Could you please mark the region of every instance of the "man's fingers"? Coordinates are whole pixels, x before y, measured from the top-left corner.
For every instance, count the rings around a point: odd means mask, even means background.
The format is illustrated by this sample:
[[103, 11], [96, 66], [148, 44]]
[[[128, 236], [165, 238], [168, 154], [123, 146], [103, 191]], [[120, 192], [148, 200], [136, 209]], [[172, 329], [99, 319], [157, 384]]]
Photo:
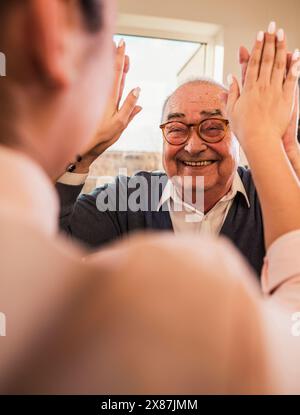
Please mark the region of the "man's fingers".
[[295, 112], [297, 116], [297, 119], [299, 119], [299, 115], [300, 99], [300, 94], [299, 89], [300, 91], [299, 85], [299, 81], [297, 84], [295, 98]]
[[222, 92], [220, 95], [220, 99], [222, 103], [225, 107], [227, 106], [228, 94], [228, 92]]
[[247, 48], [243, 46], [242, 45], [239, 49], [239, 63], [241, 64], [248, 63], [250, 56], [250, 54]]
[[260, 67], [258, 80], [259, 84], [263, 86], [270, 85], [271, 81], [271, 77], [274, 63], [276, 46], [276, 26], [275, 22], [270, 22], [267, 33], [265, 33], [265, 38], [263, 50]]
[[250, 87], [252, 87], [255, 82], [256, 84], [257, 78], [258, 80], [261, 59], [263, 50], [264, 40], [264, 33], [265, 32], [262, 31], [258, 32], [254, 47], [253, 48], [249, 59], [245, 77], [245, 88]]
[[138, 87], [131, 91], [125, 100], [122, 106], [119, 111], [118, 115], [119, 119], [123, 121], [127, 126], [128, 122], [128, 121], [137, 103], [140, 93], [140, 88]]
[[227, 107], [226, 105], [227, 112], [229, 119], [234, 109], [235, 104], [238, 99], [240, 95], [240, 92], [239, 85], [235, 77], [234, 77], [230, 74], [227, 79], [228, 84], [229, 88], [229, 91], [227, 99]]
[[293, 116], [295, 117], [296, 129], [296, 134], [298, 133], [299, 125], [299, 111], [300, 103], [299, 85], [299, 81], [297, 84], [295, 98], [295, 104]]
[[276, 48], [274, 64], [273, 66], [271, 80], [272, 84], [277, 85], [281, 90], [283, 83], [286, 74], [287, 60], [286, 44], [286, 40], [285, 35], [283, 29], [279, 29], [277, 33], [276, 42]]
[[242, 45], [239, 49], [239, 62], [241, 66], [241, 73], [242, 85], [244, 85], [245, 78], [249, 60], [250, 59], [250, 55], [247, 49], [243, 46]]
[[286, 70], [286, 74], [287, 74], [290, 68], [292, 60], [292, 54], [293, 53], [289, 52], [287, 54]]
[[297, 84], [295, 93], [294, 102], [294, 107], [293, 111], [292, 122], [291, 120], [292, 125], [297, 125], [299, 118], [299, 85]]
[[293, 99], [295, 95], [298, 84], [300, 73], [300, 55], [298, 50], [296, 50], [293, 55], [292, 58], [291, 65], [287, 74], [287, 76], [284, 82], [284, 84], [283, 88], [286, 99]]

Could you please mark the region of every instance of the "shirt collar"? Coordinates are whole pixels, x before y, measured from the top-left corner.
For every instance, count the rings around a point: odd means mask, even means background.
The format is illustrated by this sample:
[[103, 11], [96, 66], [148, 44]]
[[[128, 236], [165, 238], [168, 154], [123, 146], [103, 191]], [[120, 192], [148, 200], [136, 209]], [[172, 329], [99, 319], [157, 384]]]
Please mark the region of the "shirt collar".
[[1, 216], [8, 216], [19, 222], [29, 222], [44, 232], [52, 235], [57, 232], [59, 207], [58, 200], [54, 187], [50, 180], [41, 167], [28, 157], [19, 152], [0, 146], [0, 185], [2, 198], [0, 208]]
[[187, 212], [195, 213], [202, 217], [204, 216], [202, 212], [191, 205], [183, 201], [176, 190], [176, 188], [170, 179], [169, 178], [165, 187], [161, 198], [157, 208], [158, 212], [164, 204], [165, 207], [169, 207], [169, 203], [171, 203], [173, 207], [173, 211], [174, 210], [182, 211], [183, 207]]
[[[230, 191], [217, 203], [234, 199], [238, 192], [242, 194], [246, 201], [248, 208], [250, 208], [250, 204], [249, 199], [242, 181], [237, 171], [233, 180], [233, 182]], [[158, 212], [164, 204], [170, 202], [171, 200], [174, 204], [179, 203], [178, 197], [179, 198], [178, 194], [174, 188], [171, 180], [169, 179], [165, 187], [157, 208]], [[190, 210], [203, 215], [203, 213], [199, 211], [192, 206], [180, 201], [180, 203], [184, 204]]]
[[236, 171], [233, 181], [232, 186], [230, 190], [220, 201], [226, 201], [234, 199], [237, 194], [237, 193], [241, 193], [244, 197], [247, 204], [247, 207], [250, 208], [250, 204], [248, 196], [240, 176]]
[[170, 179], [169, 178], [165, 186], [161, 197], [159, 203], [157, 207], [157, 211], [159, 211], [163, 205], [165, 205], [168, 201], [172, 199], [172, 194], [174, 190], [174, 188]]

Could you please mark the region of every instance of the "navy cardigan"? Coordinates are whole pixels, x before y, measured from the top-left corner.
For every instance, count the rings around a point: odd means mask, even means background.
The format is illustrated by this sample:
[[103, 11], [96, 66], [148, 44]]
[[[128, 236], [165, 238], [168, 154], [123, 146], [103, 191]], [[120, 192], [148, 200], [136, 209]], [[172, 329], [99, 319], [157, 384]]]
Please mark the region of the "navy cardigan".
[[[119, 201], [126, 204], [129, 198], [137, 188], [128, 187], [128, 180], [139, 182], [141, 177], [147, 181], [149, 207], [155, 193], [160, 199], [167, 180], [165, 173], [151, 173], [142, 171], [131, 177], [118, 176], [114, 183], [108, 184], [95, 189], [91, 194], [83, 194], [78, 197], [83, 186], [73, 186], [56, 183], [61, 203], [60, 224], [61, 229], [69, 235], [85, 244], [91, 248], [95, 248], [136, 231], [147, 230], [166, 230], [173, 231], [172, 223], [169, 212], [164, 205], [159, 211], [148, 208], [136, 211], [127, 210], [122, 212], [119, 208]], [[243, 195], [238, 192], [228, 213], [220, 232], [224, 236], [228, 237], [248, 261], [259, 276], [260, 274], [265, 254], [265, 249], [261, 208], [256, 190], [249, 170], [239, 167], [238, 171], [246, 191], [250, 204], [249, 208]], [[97, 208], [103, 201], [112, 205], [116, 202], [115, 211], [102, 211]]]

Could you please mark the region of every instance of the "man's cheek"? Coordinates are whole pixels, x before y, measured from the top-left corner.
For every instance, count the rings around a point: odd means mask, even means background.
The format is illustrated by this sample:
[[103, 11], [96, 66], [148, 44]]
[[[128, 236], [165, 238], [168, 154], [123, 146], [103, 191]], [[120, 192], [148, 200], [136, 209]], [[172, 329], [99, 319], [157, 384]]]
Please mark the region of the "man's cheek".
[[170, 162], [168, 156], [168, 155], [165, 151], [163, 154], [163, 166], [166, 172], [169, 173], [170, 167]]
[[168, 163], [168, 167], [167, 165], [169, 176], [176, 176], [178, 172], [178, 166], [176, 162], [177, 161], [171, 160]]
[[167, 167], [170, 166], [174, 165], [176, 162], [176, 158], [174, 152], [168, 149], [165, 149], [164, 154], [164, 162]]

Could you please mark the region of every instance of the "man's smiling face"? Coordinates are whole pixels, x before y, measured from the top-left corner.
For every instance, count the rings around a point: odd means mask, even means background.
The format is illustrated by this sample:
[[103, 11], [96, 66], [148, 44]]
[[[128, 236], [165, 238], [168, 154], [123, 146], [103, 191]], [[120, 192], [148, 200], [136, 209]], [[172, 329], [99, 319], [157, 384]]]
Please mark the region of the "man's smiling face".
[[[196, 184], [196, 176], [204, 176], [204, 188], [205, 192], [211, 190], [221, 197], [230, 189], [234, 175], [236, 171], [238, 163], [238, 156], [239, 150], [237, 140], [232, 134], [229, 127], [223, 140], [216, 143], [206, 143], [199, 137], [194, 127], [190, 136], [187, 142], [181, 145], [171, 145], [164, 140], [163, 161], [164, 167], [167, 174], [170, 178], [176, 176], [193, 176], [193, 188]], [[226, 109], [225, 104], [221, 98], [225, 91], [219, 86], [200, 81], [186, 84], [181, 87], [170, 97], [165, 108], [163, 118], [163, 122], [171, 121], [181, 121], [189, 124], [198, 123], [202, 120], [208, 118], [226, 118]]]

